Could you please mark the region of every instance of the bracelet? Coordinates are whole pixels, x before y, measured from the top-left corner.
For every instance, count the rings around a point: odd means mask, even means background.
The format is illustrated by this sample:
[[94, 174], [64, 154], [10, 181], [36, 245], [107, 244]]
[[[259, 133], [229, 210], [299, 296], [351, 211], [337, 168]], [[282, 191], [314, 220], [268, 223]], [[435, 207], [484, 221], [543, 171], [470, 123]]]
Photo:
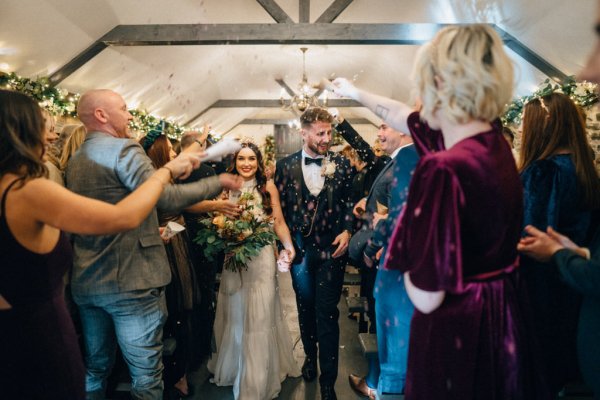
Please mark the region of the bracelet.
[[175, 177], [173, 173], [172, 169], [168, 168], [170, 167], [164, 166], [159, 168], [160, 169], [162, 169], [163, 168], [168, 170], [170, 175], [171, 180], [175, 180]]
[[196, 139], [194, 141], [197, 143], [202, 147], [205, 145], [205, 142], [202, 142]]

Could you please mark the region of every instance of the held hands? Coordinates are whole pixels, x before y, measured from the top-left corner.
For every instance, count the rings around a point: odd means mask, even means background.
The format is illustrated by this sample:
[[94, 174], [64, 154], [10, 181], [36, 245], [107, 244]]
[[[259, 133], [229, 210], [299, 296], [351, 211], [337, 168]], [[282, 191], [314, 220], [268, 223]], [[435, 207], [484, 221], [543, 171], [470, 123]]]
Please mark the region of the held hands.
[[338, 246], [334, 253], [332, 255], [333, 258], [337, 258], [343, 255], [347, 251], [349, 243], [351, 237], [351, 233], [349, 231], [345, 230], [336, 237], [332, 244], [334, 246]]
[[242, 186], [243, 182], [243, 178], [238, 175], [226, 173], [219, 174], [219, 180], [221, 185], [224, 189], [233, 190], [239, 190]]
[[358, 96], [358, 89], [349, 81], [345, 78], [340, 77], [332, 81], [332, 85], [330, 86], [330, 90], [336, 95], [340, 97], [348, 97], [356, 100]]
[[290, 269], [292, 260], [295, 258], [295, 251], [292, 246], [292, 248], [282, 250], [279, 254], [279, 256], [277, 262], [277, 266], [279, 271], [282, 272], [288, 272]]
[[[564, 248], [568, 248], [576, 252], [576, 249], [580, 249], [571, 241], [565, 236], [559, 234], [550, 227], [549, 226], [546, 233], [530, 225], [529, 225], [525, 227], [526, 234], [530, 235], [521, 239], [517, 246], [517, 250], [530, 257], [542, 262], [546, 262], [549, 261], [554, 253]], [[569, 245], [569, 246], [564, 245], [561, 241]]]

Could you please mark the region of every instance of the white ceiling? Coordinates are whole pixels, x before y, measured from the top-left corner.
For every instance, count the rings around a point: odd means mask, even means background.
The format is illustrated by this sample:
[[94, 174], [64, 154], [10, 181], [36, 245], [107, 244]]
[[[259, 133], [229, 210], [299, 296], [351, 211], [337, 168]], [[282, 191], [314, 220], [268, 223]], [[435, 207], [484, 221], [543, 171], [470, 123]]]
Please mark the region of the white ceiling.
[[[122, 94], [130, 106], [143, 109], [158, 116], [167, 117], [177, 123], [185, 123], [218, 100], [227, 99], [279, 99], [282, 89], [274, 80], [282, 77], [294, 90], [302, 75], [301, 45], [231, 45], [143, 46], [109, 46], [61, 82], [59, 86], [77, 94], [91, 88], [111, 88]], [[27, 77], [50, 76], [117, 25], [136, 24], [276, 24], [274, 20], [256, 0], [3, 0], [0, 9], [0, 70], [11, 71]], [[566, 75], [576, 74], [580, 70], [592, 45], [596, 0], [354, 0], [333, 23], [452, 23], [483, 22], [494, 23]], [[307, 44], [306, 66], [309, 82], [317, 82], [323, 77], [343, 76], [354, 79], [357, 85], [377, 93], [405, 101], [410, 99], [410, 73], [417, 45], [343, 45]], [[258, 118], [273, 119], [292, 118], [293, 114], [274, 108], [213, 108], [189, 125], [196, 128], [208, 123], [219, 132], [266, 129], [258, 126], [235, 127], [244, 119]], [[546, 76], [509, 50], [518, 70], [517, 96], [530, 93]], [[299, 18], [299, 5], [305, 0], [275, 0], [295, 23]], [[314, 22], [334, 0], [310, 0], [310, 22]], [[347, 117], [367, 118], [376, 123], [376, 117], [361, 107], [343, 110]]]

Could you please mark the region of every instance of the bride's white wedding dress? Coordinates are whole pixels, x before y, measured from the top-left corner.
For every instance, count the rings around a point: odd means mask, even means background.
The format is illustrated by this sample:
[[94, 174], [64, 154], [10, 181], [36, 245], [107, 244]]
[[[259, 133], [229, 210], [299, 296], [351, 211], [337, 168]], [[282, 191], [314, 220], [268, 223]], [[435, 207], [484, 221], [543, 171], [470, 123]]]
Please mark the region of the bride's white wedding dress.
[[[223, 269], [221, 277], [214, 328], [217, 351], [208, 362], [208, 368], [214, 375], [211, 381], [220, 386], [233, 386], [235, 400], [267, 400], [277, 397], [281, 389], [281, 383], [287, 376], [296, 377], [302, 375], [293, 356], [293, 348], [290, 334], [282, 313], [278, 289], [276, 260], [273, 245], [264, 247], [258, 256], [250, 261], [247, 269], [240, 273]], [[256, 181], [250, 181], [245, 184], [241, 191], [254, 191], [258, 202], [262, 198], [255, 187]]]

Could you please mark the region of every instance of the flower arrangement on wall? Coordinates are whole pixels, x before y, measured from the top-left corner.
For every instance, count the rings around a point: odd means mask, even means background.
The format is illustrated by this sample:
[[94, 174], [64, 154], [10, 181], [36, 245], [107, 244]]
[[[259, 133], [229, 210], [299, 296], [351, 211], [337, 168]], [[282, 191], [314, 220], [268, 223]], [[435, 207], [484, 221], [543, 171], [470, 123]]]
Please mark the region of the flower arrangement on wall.
[[577, 104], [587, 109], [599, 101], [598, 95], [596, 91], [597, 85], [587, 82], [577, 82], [574, 76], [570, 76], [561, 84], [551, 82], [550, 79], [546, 79], [533, 94], [515, 99], [512, 103], [508, 105], [507, 110], [501, 118], [504, 125], [516, 125], [521, 122], [524, 105], [531, 100], [545, 96], [555, 92], [563, 93], [567, 95]]
[[[36, 79], [32, 79], [21, 77], [13, 73], [0, 73], [0, 87], [17, 91], [28, 95], [38, 102], [40, 106], [49, 111], [52, 115], [62, 117], [76, 117], [76, 106], [80, 96], [79, 94], [71, 93], [64, 89], [58, 88], [50, 85], [48, 77], [41, 77]], [[157, 126], [164, 122], [164, 128], [163, 132], [170, 138], [180, 138], [187, 129], [180, 125], [174, 123], [167, 120], [150, 114], [145, 111], [131, 108], [130, 112], [134, 118], [130, 123], [130, 128], [144, 135]]]
[[265, 138], [264, 150], [263, 153], [265, 164], [267, 164], [270, 162], [274, 162], [275, 160], [275, 142], [274, 135], [267, 135]]

